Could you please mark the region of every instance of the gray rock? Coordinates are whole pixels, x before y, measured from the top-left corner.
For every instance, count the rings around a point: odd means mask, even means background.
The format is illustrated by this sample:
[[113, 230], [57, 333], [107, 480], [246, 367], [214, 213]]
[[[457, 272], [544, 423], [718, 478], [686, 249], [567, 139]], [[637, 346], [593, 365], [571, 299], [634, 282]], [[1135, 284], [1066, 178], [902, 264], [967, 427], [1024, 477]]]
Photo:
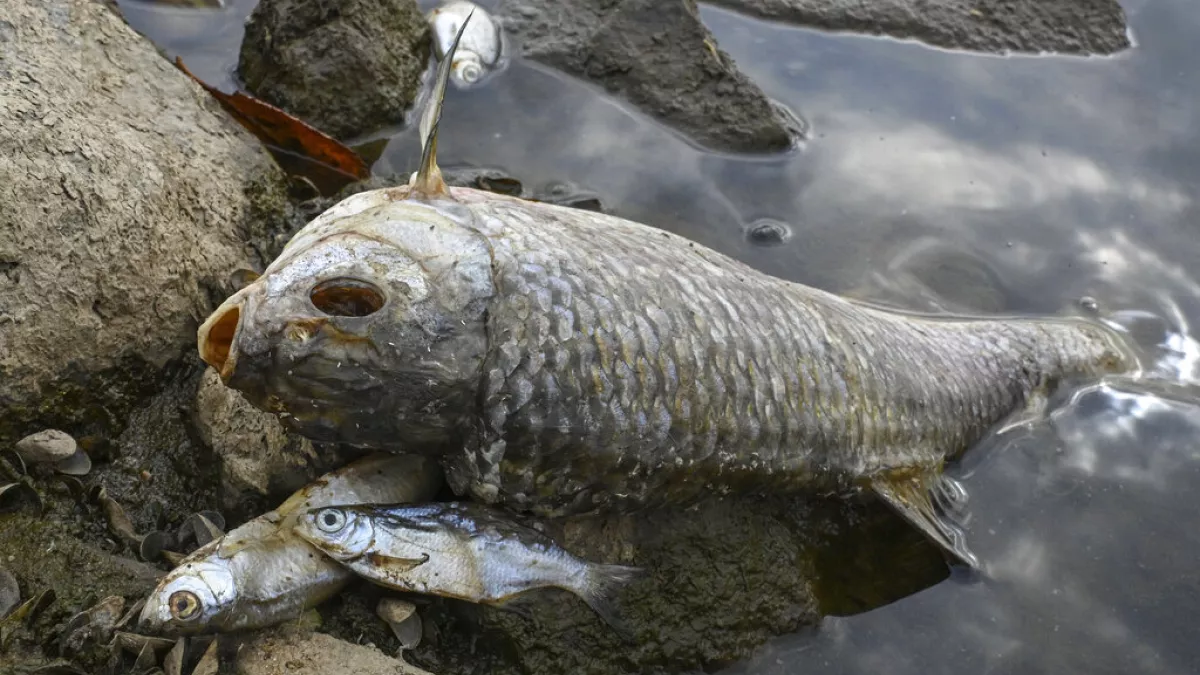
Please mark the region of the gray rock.
[[239, 653], [236, 668], [237, 675], [430, 675], [429, 673], [388, 655], [373, 647], [354, 644], [320, 633], [297, 630], [277, 629], [256, 635]]
[[935, 46], [997, 53], [1045, 51], [1080, 54], [1110, 54], [1130, 47], [1123, 10], [1117, 0], [873, 0], [869, 3], [858, 0], [711, 0], [716, 4], [759, 17], [824, 29], [886, 35], [899, 38], [913, 38]]
[[258, 142], [227, 115], [209, 95], [177, 69], [105, 4], [87, 0], [6, 0], [0, 21], [0, 179], [0, 357], [0, 444], [47, 426], [71, 431], [86, 446], [81, 430], [118, 429], [128, 410], [160, 386], [162, 367], [193, 347], [198, 323], [225, 294], [214, 290], [237, 266], [261, 267], [264, 259], [249, 242], [265, 242], [272, 228], [283, 225], [286, 197], [284, 177]]
[[504, 0], [496, 12], [523, 56], [593, 82], [704, 145], [716, 150], [738, 152], [774, 152], [792, 148], [804, 125], [775, 104], [737, 68], [731, 58], [717, 47], [714, 38], [700, 20], [694, 0], [565, 0], [554, 2], [539, 0]]
[[57, 462], [72, 457], [78, 448], [76, 441], [68, 434], [62, 431], [54, 429], [48, 429], [27, 436], [16, 443], [16, 449], [24, 462], [31, 464], [49, 462]]
[[249, 91], [336, 138], [348, 138], [401, 122], [418, 93], [421, 75], [427, 67], [431, 44], [429, 25], [414, 0], [261, 0], [248, 20], [237, 70]]
[[194, 421], [200, 439], [220, 461], [221, 491], [225, 508], [233, 508], [247, 491], [276, 502], [313, 480], [327, 467], [309, 440], [287, 432], [275, 416], [255, 408], [236, 391], [225, 386], [214, 369], [207, 368], [202, 376], [195, 398]]

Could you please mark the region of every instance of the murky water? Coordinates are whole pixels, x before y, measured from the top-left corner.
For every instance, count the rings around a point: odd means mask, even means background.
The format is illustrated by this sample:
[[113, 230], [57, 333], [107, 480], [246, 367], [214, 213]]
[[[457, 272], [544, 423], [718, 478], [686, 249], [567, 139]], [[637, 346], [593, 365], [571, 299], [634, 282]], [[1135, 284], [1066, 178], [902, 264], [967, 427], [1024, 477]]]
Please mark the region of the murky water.
[[[729, 673], [1193, 673], [1200, 672], [1200, 645], [1192, 622], [1200, 609], [1200, 489], [1200, 348], [1190, 337], [1190, 323], [1200, 316], [1199, 241], [1200, 77], [1192, 56], [1200, 22], [1192, 0], [1130, 0], [1126, 5], [1137, 47], [1111, 58], [976, 56], [880, 38], [828, 34], [766, 23], [707, 7], [701, 13], [722, 47], [771, 95], [799, 111], [814, 125], [812, 142], [789, 155], [751, 158], [710, 154], [586, 85], [520, 61], [482, 90], [450, 94], [439, 149], [442, 160], [500, 167], [531, 184], [565, 178], [599, 194], [608, 210], [691, 237], [770, 273], [812, 285], [921, 310], [1035, 312], [1070, 311], [1089, 295], [1153, 355], [1154, 382], [1113, 382], [1055, 400], [1048, 420], [986, 441], [955, 472], [970, 492], [968, 541], [988, 567], [985, 581], [949, 580], [866, 614], [830, 619], [815, 630], [778, 639]], [[234, 0], [225, 12], [165, 10], [123, 0], [129, 21], [208, 81], [229, 89], [244, 17], [255, 0]], [[375, 169], [408, 173], [416, 162], [415, 132], [400, 125]], [[753, 244], [745, 226], [762, 217], [787, 223], [793, 236], [773, 247]]]

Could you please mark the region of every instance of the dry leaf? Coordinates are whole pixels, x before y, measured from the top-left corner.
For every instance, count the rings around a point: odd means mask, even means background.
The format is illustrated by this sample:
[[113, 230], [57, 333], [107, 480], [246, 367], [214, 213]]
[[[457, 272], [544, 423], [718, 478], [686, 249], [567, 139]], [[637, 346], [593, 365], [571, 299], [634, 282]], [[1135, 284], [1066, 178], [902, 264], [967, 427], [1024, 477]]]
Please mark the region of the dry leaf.
[[210, 86], [191, 73], [180, 58], [176, 56], [175, 65], [216, 98], [231, 115], [265, 144], [285, 169], [305, 175], [319, 185], [344, 184], [369, 177], [371, 172], [362, 157], [340, 142], [278, 108], [240, 92], [228, 94]]

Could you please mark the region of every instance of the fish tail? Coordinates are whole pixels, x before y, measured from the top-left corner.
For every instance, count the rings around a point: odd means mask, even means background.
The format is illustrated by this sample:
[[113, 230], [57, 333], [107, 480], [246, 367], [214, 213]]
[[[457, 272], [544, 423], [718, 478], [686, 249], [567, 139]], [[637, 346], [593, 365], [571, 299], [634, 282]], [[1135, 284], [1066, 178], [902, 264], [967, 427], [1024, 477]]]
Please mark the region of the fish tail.
[[589, 564], [581, 588], [577, 590], [578, 595], [615, 631], [627, 641], [633, 642], [633, 631], [622, 615], [616, 603], [615, 598], [622, 588], [626, 586], [643, 573], [643, 568], [613, 564]]

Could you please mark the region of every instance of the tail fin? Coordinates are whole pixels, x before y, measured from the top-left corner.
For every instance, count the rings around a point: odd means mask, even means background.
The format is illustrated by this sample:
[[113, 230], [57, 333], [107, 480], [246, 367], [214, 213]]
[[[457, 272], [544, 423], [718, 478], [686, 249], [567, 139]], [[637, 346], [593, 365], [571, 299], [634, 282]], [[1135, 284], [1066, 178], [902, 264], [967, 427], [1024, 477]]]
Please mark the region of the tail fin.
[[633, 631], [622, 616], [615, 602], [615, 598], [619, 591], [643, 573], [643, 568], [611, 564], [590, 564], [582, 588], [577, 590], [578, 595], [616, 632], [627, 642], [634, 642]]

